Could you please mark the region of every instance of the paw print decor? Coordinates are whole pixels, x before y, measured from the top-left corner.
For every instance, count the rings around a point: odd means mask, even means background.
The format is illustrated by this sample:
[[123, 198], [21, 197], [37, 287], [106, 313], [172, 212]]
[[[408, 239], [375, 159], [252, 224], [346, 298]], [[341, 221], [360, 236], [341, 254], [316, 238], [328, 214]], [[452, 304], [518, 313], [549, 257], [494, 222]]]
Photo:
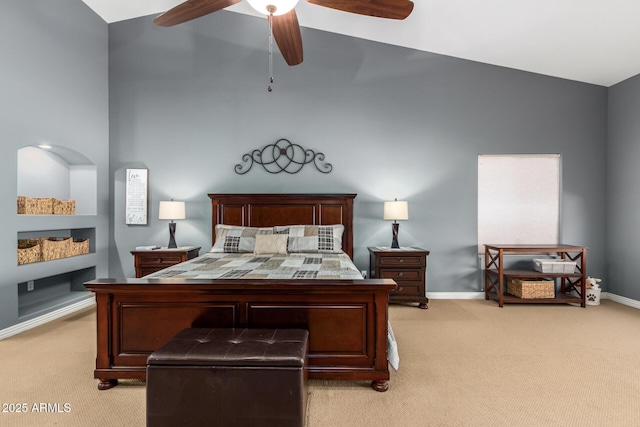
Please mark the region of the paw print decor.
[[595, 302], [597, 299], [596, 295], [592, 293], [587, 293], [586, 298], [588, 301]]

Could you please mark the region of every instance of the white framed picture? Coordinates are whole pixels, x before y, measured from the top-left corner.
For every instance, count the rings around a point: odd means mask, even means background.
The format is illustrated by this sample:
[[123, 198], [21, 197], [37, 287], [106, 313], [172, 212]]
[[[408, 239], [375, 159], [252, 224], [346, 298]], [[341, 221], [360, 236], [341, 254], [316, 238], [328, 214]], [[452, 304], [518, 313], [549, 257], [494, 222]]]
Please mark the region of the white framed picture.
[[148, 220], [148, 169], [126, 169], [125, 211], [126, 225], [146, 225]]

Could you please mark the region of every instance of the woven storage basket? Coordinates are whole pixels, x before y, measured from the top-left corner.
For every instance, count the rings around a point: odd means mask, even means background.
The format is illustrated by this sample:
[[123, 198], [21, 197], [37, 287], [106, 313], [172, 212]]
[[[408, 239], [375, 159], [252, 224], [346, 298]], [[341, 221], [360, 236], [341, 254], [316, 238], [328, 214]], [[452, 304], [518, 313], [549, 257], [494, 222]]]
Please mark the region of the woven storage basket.
[[53, 214], [53, 198], [34, 198], [23, 196], [18, 196], [17, 201], [17, 214]]
[[42, 247], [42, 260], [45, 261], [68, 257], [69, 252], [72, 239], [70, 238], [49, 238], [45, 239], [42, 239], [41, 243]]
[[17, 254], [18, 265], [28, 264], [29, 263], [40, 262], [42, 259], [42, 252], [41, 243], [40, 239], [18, 239]]
[[71, 239], [69, 251], [68, 256], [74, 256], [81, 255], [89, 253], [89, 239]]
[[553, 280], [531, 279], [509, 278], [507, 282], [507, 292], [510, 294], [520, 298], [527, 299], [554, 298], [555, 296], [555, 283]]
[[75, 200], [71, 199], [69, 200], [65, 200], [53, 199], [53, 214], [62, 215], [75, 215]]

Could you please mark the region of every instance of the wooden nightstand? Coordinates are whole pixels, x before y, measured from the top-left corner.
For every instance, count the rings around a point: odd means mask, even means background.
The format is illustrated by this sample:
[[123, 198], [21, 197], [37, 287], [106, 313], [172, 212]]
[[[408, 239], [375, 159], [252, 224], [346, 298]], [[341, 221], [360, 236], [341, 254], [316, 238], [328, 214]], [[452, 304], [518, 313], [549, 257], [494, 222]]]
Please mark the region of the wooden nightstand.
[[189, 246], [170, 249], [165, 247], [154, 250], [135, 250], [130, 252], [134, 257], [134, 262], [136, 273], [136, 279], [168, 267], [188, 260], [197, 257], [199, 254], [200, 247]]
[[369, 247], [370, 257], [370, 267], [369, 276], [373, 278], [392, 279], [397, 283], [397, 288], [390, 294], [389, 303], [395, 303], [417, 302], [422, 309], [428, 308], [428, 299], [426, 295], [426, 271], [428, 251], [414, 247], [405, 247], [397, 249], [393, 249], [386, 247]]

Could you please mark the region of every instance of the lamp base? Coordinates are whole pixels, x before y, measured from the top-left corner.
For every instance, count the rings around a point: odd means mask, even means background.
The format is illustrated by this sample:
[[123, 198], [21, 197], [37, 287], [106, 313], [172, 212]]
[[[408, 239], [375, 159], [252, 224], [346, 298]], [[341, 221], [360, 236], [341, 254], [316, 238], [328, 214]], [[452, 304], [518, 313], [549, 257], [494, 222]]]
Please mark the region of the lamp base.
[[168, 248], [177, 248], [177, 243], [176, 245], [175, 237], [176, 223], [174, 222], [170, 222], [169, 225], [170, 238], [168, 246]]
[[392, 223], [392, 229], [393, 237], [392, 239], [391, 248], [398, 248], [400, 247], [398, 241], [399, 223]]

